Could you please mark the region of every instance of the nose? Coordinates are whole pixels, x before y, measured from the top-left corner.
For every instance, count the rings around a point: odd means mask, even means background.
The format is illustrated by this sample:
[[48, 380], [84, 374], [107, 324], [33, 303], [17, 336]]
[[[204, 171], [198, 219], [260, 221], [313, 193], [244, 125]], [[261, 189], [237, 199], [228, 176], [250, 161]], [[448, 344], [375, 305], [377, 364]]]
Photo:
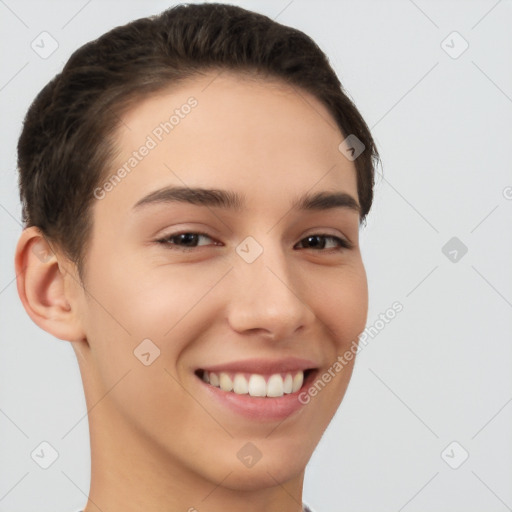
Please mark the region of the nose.
[[307, 328], [312, 322], [315, 316], [308, 302], [307, 291], [304, 280], [299, 277], [298, 268], [293, 268], [281, 251], [271, 251], [267, 248], [254, 262], [248, 263], [240, 259], [236, 263], [232, 273], [232, 286], [228, 308], [228, 320], [231, 328], [240, 333], [245, 334], [249, 333], [258, 334], [274, 341], [291, 338], [298, 330]]

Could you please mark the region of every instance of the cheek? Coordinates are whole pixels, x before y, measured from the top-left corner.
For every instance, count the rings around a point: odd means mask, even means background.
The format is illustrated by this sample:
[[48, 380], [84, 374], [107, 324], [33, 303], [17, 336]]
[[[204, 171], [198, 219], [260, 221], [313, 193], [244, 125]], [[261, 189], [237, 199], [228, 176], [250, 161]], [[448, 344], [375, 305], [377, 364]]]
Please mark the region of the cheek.
[[317, 415], [312, 420], [315, 427], [322, 431], [326, 428], [339, 406], [344, 396], [350, 380], [354, 366], [359, 335], [363, 332], [367, 321], [368, 303], [368, 291], [366, 273], [361, 261], [336, 273], [328, 279], [324, 279], [323, 293], [315, 298], [317, 306], [316, 311], [318, 320], [326, 326], [326, 335], [331, 340], [331, 344], [325, 343], [323, 347], [326, 355], [326, 367], [316, 378], [309, 389], [310, 393], [309, 398], [314, 404], [315, 411], [324, 411], [324, 414]]
[[327, 326], [332, 337], [336, 342], [336, 348], [339, 353], [356, 340], [364, 329], [367, 321], [368, 303], [368, 291], [366, 274], [364, 266], [360, 264], [338, 275], [326, 280], [323, 292], [318, 298], [317, 316]]
[[100, 307], [110, 314], [111, 320], [123, 324], [130, 333], [146, 336], [150, 334], [163, 335], [189, 310], [194, 306], [213, 284], [216, 275], [208, 275], [201, 266], [190, 267], [170, 264], [166, 265], [154, 266], [143, 257], [136, 254], [130, 257], [118, 258], [108, 249], [103, 252], [107, 257], [96, 257], [94, 280], [89, 285]]
[[102, 261], [102, 265], [94, 275], [94, 280], [88, 282], [86, 286], [88, 292], [84, 310], [87, 337], [91, 346], [91, 354], [94, 359], [95, 371], [103, 389], [97, 392], [99, 396], [115, 387], [117, 391], [110, 396], [116, 404], [115, 408], [124, 416], [147, 429], [162, 428], [162, 439], [180, 438], [181, 423], [166, 420], [178, 416], [185, 422], [190, 418], [201, 416], [201, 411], [191, 402], [190, 397], [178, 383], [177, 364], [183, 354], [211, 325], [214, 308], [220, 301], [212, 301], [208, 294], [226, 271], [220, 268], [215, 271], [191, 267], [186, 271], [179, 267], [163, 266], [149, 273], [147, 266], [125, 261]]
[[135, 359], [134, 352], [143, 340], [150, 339], [160, 351], [161, 361], [169, 368], [173, 368], [182, 351], [187, 347], [189, 342], [200, 337], [201, 333], [207, 331], [220, 306], [221, 301], [212, 299], [216, 286], [229, 269], [229, 265], [163, 265], [150, 269], [148, 263], [137, 260], [106, 259], [98, 260], [93, 281], [88, 283], [89, 299], [87, 303], [87, 335], [94, 345], [94, 349], [103, 354], [97, 359], [113, 367], [132, 363]]

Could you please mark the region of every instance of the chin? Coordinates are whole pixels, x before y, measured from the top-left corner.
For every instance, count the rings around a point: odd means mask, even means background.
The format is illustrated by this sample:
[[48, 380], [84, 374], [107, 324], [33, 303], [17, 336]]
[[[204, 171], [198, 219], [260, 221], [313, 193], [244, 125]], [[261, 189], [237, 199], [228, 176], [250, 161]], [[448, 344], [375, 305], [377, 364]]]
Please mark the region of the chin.
[[223, 469], [214, 477], [218, 482], [230, 474], [223, 483], [224, 487], [242, 491], [251, 491], [266, 488], [270, 488], [302, 476], [313, 451], [313, 447], [290, 441], [279, 449], [271, 447], [270, 443], [261, 440], [259, 444], [261, 451], [261, 458], [252, 465], [245, 466], [237, 457], [224, 460]]
[[276, 464], [272, 463], [263, 464], [261, 460], [257, 465], [251, 468], [244, 468], [236, 467], [232, 468], [232, 472], [222, 485], [227, 488], [240, 491], [252, 491], [275, 487], [277, 485], [285, 484], [285, 483], [302, 476], [305, 469], [305, 464], [291, 464], [286, 461], [282, 461]]

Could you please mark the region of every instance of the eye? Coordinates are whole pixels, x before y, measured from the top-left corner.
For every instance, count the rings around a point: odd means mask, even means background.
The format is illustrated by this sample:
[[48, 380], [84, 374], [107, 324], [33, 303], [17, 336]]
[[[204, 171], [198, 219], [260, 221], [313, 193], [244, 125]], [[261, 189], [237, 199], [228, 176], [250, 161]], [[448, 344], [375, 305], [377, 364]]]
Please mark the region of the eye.
[[167, 246], [172, 249], [185, 250], [194, 248], [203, 245], [209, 245], [207, 244], [198, 244], [200, 239], [205, 239], [213, 240], [211, 237], [204, 233], [188, 232], [182, 232], [178, 233], [172, 234], [157, 240], [156, 241], [161, 244]]
[[[210, 236], [204, 233], [192, 232], [183, 232], [179, 233], [175, 233], [159, 239], [156, 242], [172, 249], [185, 251], [210, 244], [201, 244], [198, 242], [202, 239], [214, 240]], [[318, 251], [325, 251], [329, 249], [333, 250], [349, 249], [353, 248], [353, 244], [347, 240], [342, 238], [327, 234], [312, 234], [301, 240], [298, 245], [306, 249], [312, 249]], [[325, 247], [330, 243], [334, 242], [334, 247]], [[222, 245], [215, 241], [213, 245]]]
[[[335, 250], [347, 249], [351, 249], [353, 246], [353, 244], [347, 240], [342, 238], [327, 234], [313, 234], [308, 236], [299, 242], [299, 245], [304, 245], [304, 242], [306, 242], [307, 247], [315, 250], [326, 250], [326, 241], [334, 242], [334, 243], [339, 248], [334, 247]], [[331, 247], [327, 247], [327, 249], [334, 249]]]

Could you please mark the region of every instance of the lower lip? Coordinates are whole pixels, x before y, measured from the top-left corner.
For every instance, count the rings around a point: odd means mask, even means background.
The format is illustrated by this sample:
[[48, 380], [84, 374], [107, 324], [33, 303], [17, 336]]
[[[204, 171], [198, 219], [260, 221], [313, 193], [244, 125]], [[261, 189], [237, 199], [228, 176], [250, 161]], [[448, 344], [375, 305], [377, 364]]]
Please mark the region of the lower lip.
[[302, 386], [297, 392], [283, 395], [282, 397], [253, 397], [247, 394], [237, 394], [233, 392], [227, 392], [211, 385], [198, 378], [199, 382], [211, 398], [225, 407], [243, 416], [252, 420], [269, 421], [283, 420], [299, 410], [304, 406], [299, 400], [299, 395], [307, 388], [314, 378], [316, 370], [309, 373]]

